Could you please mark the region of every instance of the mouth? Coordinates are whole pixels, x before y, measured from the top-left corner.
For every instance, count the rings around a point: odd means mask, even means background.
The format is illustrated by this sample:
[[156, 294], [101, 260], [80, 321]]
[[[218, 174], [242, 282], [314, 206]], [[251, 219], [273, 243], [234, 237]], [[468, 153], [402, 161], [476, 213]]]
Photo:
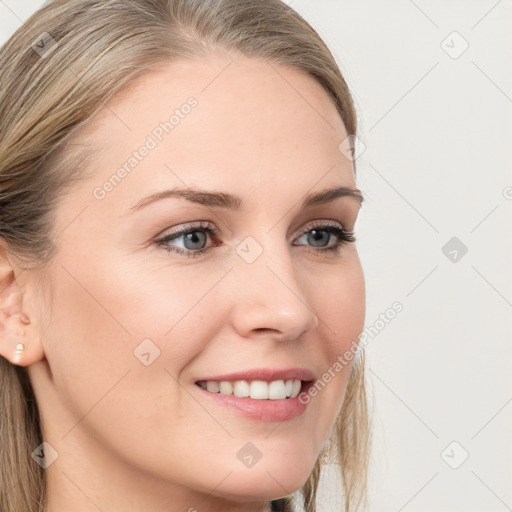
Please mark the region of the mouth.
[[286, 379], [281, 379], [272, 381], [258, 380], [237, 380], [233, 381], [223, 380], [219, 381], [215, 380], [201, 380], [194, 382], [197, 386], [210, 393], [222, 395], [231, 395], [240, 398], [249, 398], [255, 400], [283, 400], [295, 398], [305, 387], [313, 382], [312, 380]]

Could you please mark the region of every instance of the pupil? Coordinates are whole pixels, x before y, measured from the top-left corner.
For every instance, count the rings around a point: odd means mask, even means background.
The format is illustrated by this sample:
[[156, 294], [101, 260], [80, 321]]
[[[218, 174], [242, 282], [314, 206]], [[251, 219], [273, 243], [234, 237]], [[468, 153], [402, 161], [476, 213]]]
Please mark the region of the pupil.
[[[191, 233], [188, 233], [185, 238], [193, 243], [197, 243], [199, 239], [198, 240], [197, 233], [199, 233], [200, 232], [195, 232]], [[197, 247], [187, 247], [190, 249], [197, 249]]]
[[312, 236], [315, 242], [320, 241], [323, 235], [324, 238], [327, 234], [328, 233], [322, 230], [312, 230], [311, 232], [311, 236]]

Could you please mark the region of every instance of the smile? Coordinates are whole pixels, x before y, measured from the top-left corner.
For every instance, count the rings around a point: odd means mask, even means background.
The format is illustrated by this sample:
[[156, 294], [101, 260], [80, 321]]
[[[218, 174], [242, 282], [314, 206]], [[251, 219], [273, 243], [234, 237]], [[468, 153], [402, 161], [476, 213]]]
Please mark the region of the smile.
[[281, 400], [289, 398], [295, 398], [299, 393], [302, 386], [302, 381], [297, 379], [289, 379], [287, 380], [276, 380], [268, 382], [261, 380], [257, 380], [249, 381], [245, 380], [229, 381], [197, 381], [196, 385], [209, 392], [224, 395], [233, 395], [240, 398], [251, 398], [257, 400]]

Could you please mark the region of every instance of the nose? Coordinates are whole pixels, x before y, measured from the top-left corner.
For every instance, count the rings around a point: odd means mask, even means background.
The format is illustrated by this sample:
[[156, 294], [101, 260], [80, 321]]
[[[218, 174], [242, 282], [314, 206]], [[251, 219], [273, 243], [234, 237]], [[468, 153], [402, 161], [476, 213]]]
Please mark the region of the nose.
[[256, 337], [278, 341], [296, 340], [307, 331], [312, 331], [318, 326], [319, 318], [308, 301], [307, 279], [301, 279], [293, 262], [293, 255], [285, 243], [271, 250], [267, 246], [253, 262], [242, 257], [236, 262], [232, 277], [235, 284], [233, 289], [235, 305], [232, 312], [232, 318], [238, 334], [243, 337]]

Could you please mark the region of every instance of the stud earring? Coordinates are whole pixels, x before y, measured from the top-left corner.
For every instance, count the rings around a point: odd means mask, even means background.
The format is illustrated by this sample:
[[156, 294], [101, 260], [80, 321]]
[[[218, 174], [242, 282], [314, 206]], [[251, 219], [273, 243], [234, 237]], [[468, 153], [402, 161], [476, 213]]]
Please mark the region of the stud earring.
[[19, 355], [23, 354], [24, 350], [24, 344], [20, 343], [19, 342], [16, 346], [16, 350], [15, 354], [18, 355]]

